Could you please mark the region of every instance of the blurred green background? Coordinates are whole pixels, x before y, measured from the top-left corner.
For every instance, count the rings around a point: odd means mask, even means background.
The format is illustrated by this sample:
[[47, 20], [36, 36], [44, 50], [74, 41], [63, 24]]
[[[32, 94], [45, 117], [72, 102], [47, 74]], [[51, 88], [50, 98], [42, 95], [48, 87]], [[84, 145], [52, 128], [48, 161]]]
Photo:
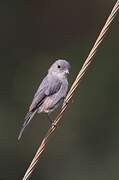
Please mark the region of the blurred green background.
[[[4, 180], [21, 180], [44, 135], [49, 127], [49, 122], [44, 114], [36, 115], [34, 119], [26, 130], [22, 139], [19, 143], [17, 138], [29, 105], [40, 82], [46, 74], [49, 67], [57, 58], [66, 58], [70, 63], [72, 68], [69, 76], [70, 86], [75, 78], [107, 18], [116, 0], [92, 0], [88, 1], [74, 0], [27, 0], [25, 1], [5, 0], [0, 2], [0, 95], [0, 178]], [[62, 120], [61, 126], [51, 138], [46, 150], [41, 159], [39, 165], [34, 172], [31, 179], [36, 180], [100, 180], [119, 180], [119, 13], [114, 21], [106, 38], [102, 44], [91, 65], [88, 71], [84, 77], [77, 91], [72, 103], [65, 114]], [[52, 116], [56, 117], [56, 111]]]

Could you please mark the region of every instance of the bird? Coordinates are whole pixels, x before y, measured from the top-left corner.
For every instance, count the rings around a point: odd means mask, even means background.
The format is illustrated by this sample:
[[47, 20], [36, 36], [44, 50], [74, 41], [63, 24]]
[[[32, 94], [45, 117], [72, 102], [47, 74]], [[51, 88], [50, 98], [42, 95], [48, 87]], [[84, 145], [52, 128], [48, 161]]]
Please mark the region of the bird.
[[[68, 89], [68, 76], [70, 68], [70, 64], [67, 60], [63, 59], [58, 59], [51, 65], [46, 76], [45, 76], [37, 90], [34, 96], [31, 104], [29, 108], [28, 112], [25, 117], [25, 120], [20, 131], [18, 138], [19, 141], [25, 129], [28, 125], [36, 113], [46, 113], [48, 116], [49, 118], [50, 113], [54, 111], [61, 103], [59, 102], [63, 102], [62, 100], [66, 97]], [[49, 121], [52, 123], [52, 120]]]

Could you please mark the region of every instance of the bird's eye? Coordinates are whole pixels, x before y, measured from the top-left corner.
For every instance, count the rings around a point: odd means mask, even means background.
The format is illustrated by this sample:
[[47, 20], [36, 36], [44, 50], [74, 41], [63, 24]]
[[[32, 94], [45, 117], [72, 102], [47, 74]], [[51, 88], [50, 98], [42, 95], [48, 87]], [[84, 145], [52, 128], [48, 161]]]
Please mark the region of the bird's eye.
[[59, 68], [62, 66], [58, 65], [58, 69]]

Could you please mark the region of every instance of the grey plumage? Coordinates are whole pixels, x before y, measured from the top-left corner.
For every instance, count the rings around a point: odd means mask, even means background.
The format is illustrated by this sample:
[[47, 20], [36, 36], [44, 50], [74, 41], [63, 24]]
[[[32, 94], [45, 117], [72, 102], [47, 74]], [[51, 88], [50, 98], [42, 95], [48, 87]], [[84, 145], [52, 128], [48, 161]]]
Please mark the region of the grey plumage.
[[37, 91], [34, 96], [33, 100], [30, 106], [29, 111], [26, 116], [25, 119], [25, 121], [19, 135], [18, 139], [20, 139], [24, 130], [31, 120], [37, 111], [37, 113], [45, 112], [43, 113], [49, 113], [53, 111], [58, 105], [59, 103], [66, 95], [68, 88], [67, 74], [68, 74], [70, 67], [69, 63], [65, 60], [60, 60], [57, 60], [50, 68], [47, 75], [43, 80], [40, 85]]

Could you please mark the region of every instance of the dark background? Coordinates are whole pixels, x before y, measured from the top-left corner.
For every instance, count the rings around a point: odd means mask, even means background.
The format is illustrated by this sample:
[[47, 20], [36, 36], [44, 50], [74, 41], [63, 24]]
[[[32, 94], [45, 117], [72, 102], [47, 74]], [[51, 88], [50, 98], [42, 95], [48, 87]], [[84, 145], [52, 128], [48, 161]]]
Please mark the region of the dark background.
[[[49, 123], [44, 114], [36, 115], [30, 125], [26, 130], [22, 139], [18, 142], [17, 137], [19, 132], [29, 105], [36, 90], [41, 80], [46, 75], [48, 67], [58, 58], [66, 58], [70, 63], [72, 68], [70, 73], [69, 80], [71, 85], [82, 65], [91, 48], [107, 18], [116, 0], [92, 0], [88, 1], [74, 0], [28, 0], [24, 1], [8, 0], [0, 1], [0, 178], [4, 180], [21, 180], [44, 135], [49, 127]], [[39, 165], [30, 178], [36, 180], [97, 180], [119, 180], [119, 13], [115, 19], [104, 42], [103, 42], [90, 67], [78, 89], [73, 102], [63, 117], [60, 128], [56, 131], [55, 136], [51, 137], [47, 148], [40, 161]], [[53, 112], [52, 117], [57, 115]]]

